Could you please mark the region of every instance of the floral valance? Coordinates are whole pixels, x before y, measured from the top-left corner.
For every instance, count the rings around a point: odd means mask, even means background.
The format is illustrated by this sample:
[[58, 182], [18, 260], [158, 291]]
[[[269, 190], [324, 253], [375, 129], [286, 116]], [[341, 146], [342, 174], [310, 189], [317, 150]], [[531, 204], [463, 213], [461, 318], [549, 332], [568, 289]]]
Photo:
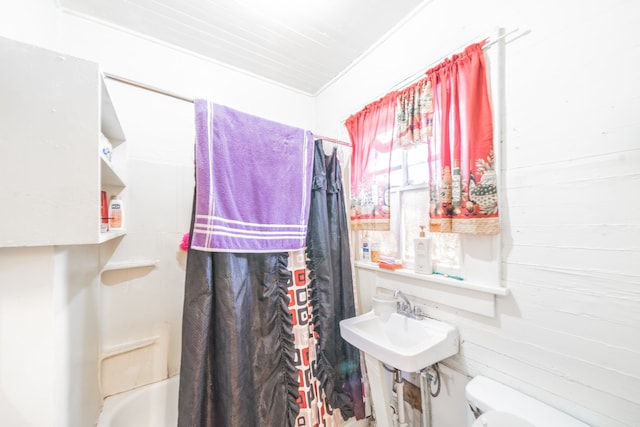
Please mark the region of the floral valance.
[[433, 111], [431, 87], [431, 82], [429, 78], [425, 78], [412, 85], [398, 92], [396, 112], [396, 131], [394, 137], [394, 147], [409, 148], [417, 144], [428, 142], [432, 135], [433, 117]]

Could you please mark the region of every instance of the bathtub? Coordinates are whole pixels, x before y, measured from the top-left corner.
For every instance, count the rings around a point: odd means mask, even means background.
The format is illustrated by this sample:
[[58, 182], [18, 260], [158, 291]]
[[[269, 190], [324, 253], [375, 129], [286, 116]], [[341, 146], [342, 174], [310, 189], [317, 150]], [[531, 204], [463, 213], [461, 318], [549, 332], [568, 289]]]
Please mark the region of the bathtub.
[[[179, 374], [166, 380], [144, 386], [122, 393], [107, 397], [104, 402], [103, 408], [98, 420], [97, 427], [176, 427], [178, 418], [178, 406]], [[342, 427], [365, 427], [369, 425], [369, 420], [349, 420]]]
[[178, 398], [179, 376], [175, 376], [166, 380], [144, 386], [122, 393], [107, 397], [104, 402], [103, 408], [98, 420], [97, 427], [176, 427], [178, 417]]

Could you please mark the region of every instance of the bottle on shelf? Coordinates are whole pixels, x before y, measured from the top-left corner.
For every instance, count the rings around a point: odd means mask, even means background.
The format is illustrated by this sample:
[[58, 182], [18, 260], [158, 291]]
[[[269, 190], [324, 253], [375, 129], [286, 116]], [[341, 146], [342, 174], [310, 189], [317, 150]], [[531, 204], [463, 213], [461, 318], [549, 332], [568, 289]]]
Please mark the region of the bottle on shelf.
[[124, 207], [121, 199], [116, 198], [116, 196], [112, 196], [109, 206], [109, 228], [113, 230], [120, 230], [124, 228]]
[[105, 233], [109, 231], [109, 205], [106, 191], [101, 191], [101, 221], [100, 232]]

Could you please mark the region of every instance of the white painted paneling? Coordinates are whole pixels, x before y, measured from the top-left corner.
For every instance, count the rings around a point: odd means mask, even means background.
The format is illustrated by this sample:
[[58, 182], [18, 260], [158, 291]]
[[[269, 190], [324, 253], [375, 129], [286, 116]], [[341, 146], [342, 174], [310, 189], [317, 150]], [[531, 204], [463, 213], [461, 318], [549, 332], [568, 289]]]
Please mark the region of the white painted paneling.
[[3, 58], [10, 66], [2, 67], [0, 74], [0, 118], [0, 155], [2, 162], [0, 169], [0, 181], [5, 183], [0, 190], [0, 202], [5, 208], [0, 225], [0, 243], [4, 246], [23, 246], [95, 243], [99, 240], [100, 167], [98, 137], [100, 130], [100, 84], [97, 64], [3, 38], [0, 42]]
[[[90, 354], [90, 345], [96, 353], [100, 345], [116, 345], [133, 337], [153, 335], [158, 326], [168, 326], [167, 370], [171, 376], [179, 372], [182, 305], [186, 256], [177, 248], [189, 226], [193, 190], [193, 146], [194, 142], [193, 105], [107, 80], [112, 98], [127, 136], [127, 187], [123, 193], [128, 224], [128, 235], [100, 246], [101, 263], [93, 265], [93, 278], [84, 282], [53, 272], [53, 252], [41, 254], [42, 248], [0, 251], [0, 262], [12, 268], [0, 268], [0, 376], [0, 419], [16, 427], [39, 427], [56, 426], [85, 427], [94, 421], [97, 403], [92, 391], [98, 379], [98, 354], [79, 368], [78, 357]], [[16, 6], [52, 12], [45, 17], [52, 27], [38, 42], [67, 54], [98, 62], [104, 70], [192, 97], [204, 97], [246, 112], [311, 130], [315, 122], [313, 98], [190, 54], [69, 15], [59, 15], [55, 8], [47, 9], [55, 0], [33, 0], [28, 2], [0, 6], [0, 23], [10, 16], [19, 20], [23, 14], [14, 14]], [[104, 264], [142, 258], [160, 260], [155, 267], [133, 269], [126, 273], [108, 273], [102, 278], [113, 283], [102, 286], [99, 307], [92, 305], [87, 297]], [[0, 26], [0, 35], [28, 39], [43, 28], [34, 28], [38, 23], [24, 20], [21, 33], [8, 31], [14, 27]], [[43, 327], [52, 316], [54, 279], [63, 326], [55, 331]], [[54, 373], [61, 389], [72, 389], [70, 394], [58, 393], [55, 408], [51, 392]], [[43, 349], [55, 353], [65, 370], [54, 368], [51, 360], [43, 356]], [[82, 319], [86, 310], [101, 318], [100, 333], [95, 333], [93, 318]], [[83, 269], [92, 267], [75, 253], [72, 257]], [[57, 266], [67, 265], [66, 256], [61, 252]], [[64, 293], [66, 284], [74, 295]], [[99, 247], [93, 245], [87, 254]]]
[[[599, 292], [582, 289], [576, 282], [585, 282], [584, 277], [593, 277], [594, 275], [584, 274], [582, 279], [577, 276], [556, 271], [525, 267], [513, 267], [513, 276], [522, 276], [511, 281], [514, 299], [522, 302], [518, 307], [523, 317], [533, 319], [541, 327], [553, 328], [562, 325], [566, 333], [585, 336], [604, 345], [638, 350], [640, 341], [632, 339], [638, 328], [637, 324], [640, 320], [638, 310], [634, 310], [636, 298], [630, 296], [620, 285], [614, 288], [610, 279], [590, 280], [600, 288]], [[592, 355], [600, 361], [606, 354]], [[526, 280], [527, 276], [537, 276], [536, 280]], [[567, 276], [568, 280], [557, 280]], [[630, 289], [638, 285], [628, 285]], [[611, 296], [605, 295], [608, 293], [617, 294]], [[577, 299], [576, 296], [586, 295]], [[593, 294], [589, 299], [588, 294]]]
[[[283, 87], [265, 79], [245, 74], [194, 55], [172, 48], [160, 43], [141, 38], [71, 15], [63, 14], [61, 18], [62, 25], [58, 35], [62, 50], [76, 56], [98, 62], [103, 71], [147, 84], [191, 98], [205, 98], [244, 112], [305, 129], [315, 130], [314, 101], [312, 97]], [[156, 101], [147, 102], [140, 113], [150, 115], [159, 108], [165, 108], [166, 102], [185, 106], [172, 108], [189, 108], [189, 103], [177, 100], [163, 100], [161, 95], [156, 94], [159, 105], [155, 105]], [[183, 130], [182, 125], [176, 125], [172, 133]], [[129, 129], [123, 124], [129, 140]], [[125, 120], [118, 110], [120, 121]], [[110, 84], [108, 88], [116, 88], [116, 84]], [[139, 99], [141, 95], [131, 95]], [[96, 46], [104, 47], [96, 50]], [[184, 113], [179, 114], [181, 120]]]
[[[640, 325], [640, 200], [635, 196], [640, 182], [640, 121], [636, 113], [640, 106], [640, 85], [634, 71], [640, 66], [640, 33], [636, 24], [640, 3], [628, 0], [605, 2], [514, 2], [499, 0], [484, 2], [435, 0], [423, 12], [336, 83], [317, 97], [319, 129], [341, 128], [345, 117], [387, 92], [401, 78], [455, 50], [491, 34], [491, 24], [521, 31], [508, 39], [505, 50], [505, 110], [501, 118], [506, 132], [502, 149], [502, 277], [510, 295], [497, 298], [495, 319], [440, 305], [426, 304], [429, 314], [458, 326], [461, 337], [461, 352], [443, 363], [468, 376], [486, 375], [560, 409], [595, 427], [636, 427], [640, 421], [640, 372], [636, 364], [640, 357], [640, 341], [636, 338]], [[437, 427], [454, 427], [455, 421], [445, 415], [456, 408], [450, 401], [433, 399], [432, 404], [439, 415]], [[407, 47], [415, 40], [425, 41], [418, 55], [407, 58]], [[393, 70], [387, 69], [387, 64], [407, 64]]]
[[48, 0], [23, 0], [18, 2], [10, 1], [5, 1], [0, 4], [0, 35], [9, 38], [44, 47], [55, 50], [56, 37], [51, 37], [57, 29], [57, 17], [58, 13], [57, 8], [56, 1]]
[[[124, 195], [127, 235], [121, 239], [101, 246], [101, 262], [124, 262], [143, 258], [160, 260], [154, 267], [106, 272], [102, 274], [101, 327], [101, 347], [106, 348], [156, 335], [158, 329], [168, 327], [167, 374], [172, 375], [179, 373], [183, 295], [185, 283], [186, 256], [178, 247], [190, 224], [194, 185], [193, 161], [195, 133], [193, 104], [107, 79], [111, 97], [126, 135], [127, 183]], [[190, 97], [201, 97], [253, 114], [292, 125], [312, 129], [314, 122], [313, 98], [234, 70], [175, 49], [66, 14], [61, 18], [65, 25], [60, 35], [64, 49], [99, 62], [104, 70]], [[141, 368], [133, 356], [130, 361], [132, 371]], [[123, 378], [118, 387], [130, 382], [130, 378]], [[105, 48], [95, 49], [96, 44]]]
[[[637, 368], [629, 365], [634, 359], [632, 350], [623, 350], [569, 334], [557, 329], [539, 327], [535, 322], [514, 320], [503, 317], [499, 330], [476, 328], [466, 328], [464, 340], [481, 346], [490, 343], [490, 350], [505, 355], [516, 355], [519, 363], [527, 364], [553, 375], [564, 378], [569, 381], [580, 381], [584, 386], [639, 404], [637, 393], [633, 392], [637, 376]], [[608, 357], [593, 358], [591, 354], [606, 353]], [[625, 366], [624, 371], [617, 370], [615, 366]], [[473, 359], [473, 352], [468, 356]]]
[[[545, 368], [539, 363], [534, 364], [524, 363], [512, 353], [506, 354], [495, 350], [490, 346], [486, 346], [481, 343], [470, 342], [465, 347], [465, 357], [464, 366], [454, 366], [457, 370], [466, 369], [472, 371], [482, 371], [484, 375], [488, 376], [494, 379], [572, 415], [580, 414], [580, 418], [586, 419], [590, 426], [633, 426], [637, 425], [638, 415], [637, 404], [628, 400], [592, 388], [580, 382], [573, 381]], [[599, 409], [603, 407], [607, 410]]]
[[[511, 295], [496, 299], [497, 315], [491, 318], [432, 304], [428, 308], [431, 314], [458, 326], [461, 336], [461, 353], [445, 362], [463, 376], [487, 375], [573, 415], [596, 427], [636, 427], [640, 416], [637, 331], [640, 327], [638, 243], [640, 203], [637, 198], [640, 123], [637, 117], [640, 84], [635, 75], [639, 65], [640, 34], [636, 23], [640, 8], [635, 0], [615, 0], [607, 2], [554, 1], [520, 2], [493, 0], [484, 2], [436, 0], [333, 85], [314, 99], [149, 41], [135, 38], [70, 16], [59, 17], [48, 0], [22, 2], [17, 14], [2, 5], [0, 34], [28, 40], [101, 63], [107, 71], [190, 96], [203, 96], [250, 113], [347, 139], [342, 120], [389, 90], [396, 82], [469, 43], [491, 35], [498, 25], [522, 30], [506, 44], [505, 108], [505, 139], [502, 159], [504, 191], [502, 253], [503, 277]], [[2, 384], [12, 385], [7, 399], [0, 399], [2, 415], [9, 414], [18, 426], [44, 426], [53, 408], [38, 401], [39, 411], [32, 410], [33, 393], [50, 372], [46, 364], [27, 370], [20, 363], [52, 344], [50, 335], [20, 350], [13, 347], [19, 342], [12, 322], [24, 322], [20, 336], [43, 334], [37, 321], [49, 315], [40, 309], [52, 255], [35, 249], [0, 251], [0, 257], [11, 267], [0, 272], [1, 303], [10, 304], [0, 312]], [[118, 248], [115, 259], [133, 254], [161, 259], [158, 270], [128, 284], [153, 298], [161, 285], [161, 308], [173, 296], [178, 303], [184, 261], [175, 248], [186, 215], [176, 211], [166, 233], [156, 219], [133, 218], [146, 232], [128, 237], [131, 243]], [[179, 181], [171, 190], [190, 194], [169, 198], [181, 206], [190, 195], [192, 180], [183, 170], [191, 154], [184, 151], [171, 152], [171, 140], [181, 134], [173, 128], [154, 153], [155, 132], [144, 136], [148, 116], [136, 126], [139, 113], [132, 110], [120, 116], [128, 138], [135, 133], [130, 149], [139, 167], [158, 179], [156, 164], [166, 162], [167, 173]], [[459, 427], [449, 412], [457, 411], [464, 399], [458, 383], [451, 391], [458, 394], [447, 400], [432, 399], [439, 427]], [[124, 89], [120, 101], [158, 115], [153, 101], [143, 101]], [[150, 182], [146, 200], [156, 210], [162, 195]], [[109, 323], [115, 333], [126, 324], [126, 315]], [[363, 309], [372, 289], [360, 289]], [[114, 308], [127, 296], [113, 295]], [[38, 270], [29, 271], [33, 263], [25, 262], [33, 255]], [[172, 305], [171, 323], [180, 309]], [[127, 176], [134, 181], [144, 181], [143, 177]]]
[[380, 0], [327, 0], [314, 2], [231, 0], [192, 0], [188, 2], [177, 0], [131, 0], [127, 1], [59, 0], [59, 4], [67, 11], [88, 16], [164, 42], [263, 77], [309, 94], [314, 94], [336, 77], [365, 51], [379, 40], [413, 10], [423, 4], [423, 0], [398, 0], [391, 2]]
[[[104, 350], [123, 343], [158, 335], [158, 330], [167, 331], [168, 345], [154, 346], [153, 351], [167, 351], [152, 357], [162, 357], [166, 365], [163, 371], [157, 363], [152, 372], [145, 371], [148, 367], [142, 366], [141, 352], [117, 361], [129, 367], [129, 371], [108, 380], [110, 391], [129, 388], [133, 381], [140, 385], [148, 381], [179, 373], [185, 256], [178, 248], [183, 236], [189, 229], [194, 183], [193, 161], [194, 145], [193, 104], [112, 81], [106, 81], [115, 105], [118, 109], [123, 128], [127, 129], [128, 184], [124, 198], [128, 234], [123, 240], [101, 246], [102, 262], [114, 263], [142, 259], [158, 259], [156, 266], [111, 271], [102, 274], [101, 327], [101, 345]], [[111, 376], [117, 373], [118, 369], [110, 369]]]
[[98, 323], [99, 317], [97, 277], [97, 246], [54, 247], [44, 246], [29, 248], [0, 248], [0, 419], [3, 425], [15, 427], [85, 427], [93, 423], [101, 405], [97, 376], [98, 362]]
[[54, 370], [54, 382], [51, 388], [56, 413], [53, 426], [84, 427], [93, 423], [101, 407], [102, 402], [99, 387], [99, 381], [95, 374], [98, 369], [98, 357], [100, 306], [100, 290], [96, 272], [98, 268], [98, 245], [76, 246], [55, 246], [55, 259], [54, 284], [52, 294], [54, 344], [52, 350], [56, 364]]
[[37, 248], [0, 248], [0, 419], [4, 424], [19, 427], [29, 427], [33, 426], [54, 427], [55, 416], [60, 412], [54, 407], [53, 394], [57, 368], [54, 353], [55, 336], [52, 324], [54, 313], [52, 302], [54, 269], [54, 251], [52, 247], [39, 247]]

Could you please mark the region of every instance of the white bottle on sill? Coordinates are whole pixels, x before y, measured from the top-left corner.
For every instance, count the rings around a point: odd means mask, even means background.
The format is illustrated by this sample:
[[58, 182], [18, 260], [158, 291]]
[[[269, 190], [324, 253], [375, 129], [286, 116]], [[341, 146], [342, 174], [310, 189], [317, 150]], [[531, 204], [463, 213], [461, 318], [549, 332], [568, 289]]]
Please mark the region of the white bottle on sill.
[[415, 261], [414, 271], [419, 274], [429, 275], [433, 273], [432, 265], [431, 244], [431, 239], [427, 237], [424, 231], [425, 226], [420, 226], [421, 230], [418, 238], [414, 239]]

